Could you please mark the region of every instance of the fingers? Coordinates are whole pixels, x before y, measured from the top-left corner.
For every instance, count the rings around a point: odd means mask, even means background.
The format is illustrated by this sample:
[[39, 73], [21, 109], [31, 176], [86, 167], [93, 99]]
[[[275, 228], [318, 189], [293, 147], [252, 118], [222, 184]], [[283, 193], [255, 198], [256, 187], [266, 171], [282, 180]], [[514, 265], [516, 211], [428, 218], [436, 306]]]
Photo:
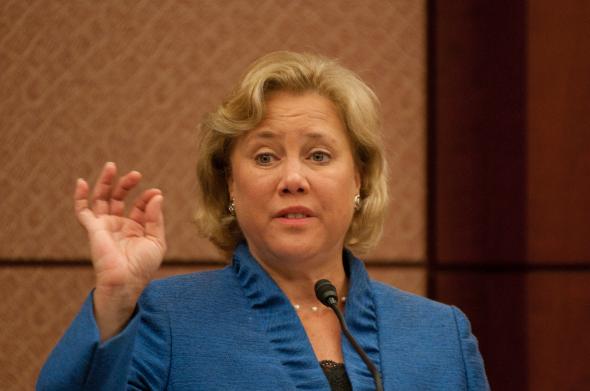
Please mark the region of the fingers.
[[90, 220], [93, 216], [93, 214], [88, 208], [88, 197], [89, 189], [88, 185], [86, 181], [82, 179], [77, 179], [74, 194], [74, 205], [76, 216], [78, 220], [83, 226], [88, 227]]
[[112, 192], [110, 199], [109, 208], [111, 214], [119, 216], [122, 216], [124, 212], [125, 206], [124, 200], [128, 193], [140, 182], [141, 178], [141, 174], [136, 171], [131, 171], [126, 175], [119, 178], [117, 184]]
[[[134, 189], [141, 181], [142, 175], [136, 171], [132, 171], [118, 179], [114, 186], [117, 170], [116, 164], [108, 162], [104, 165], [92, 191], [91, 202], [90, 206], [88, 200], [89, 188], [88, 183], [82, 179], [77, 180], [74, 197], [75, 201], [75, 210], [79, 221], [88, 228], [87, 222], [91, 222], [90, 218], [108, 214], [119, 216], [123, 216], [125, 208], [125, 199], [130, 191]], [[136, 201], [130, 217], [142, 224], [146, 206], [151, 197], [162, 192], [154, 188], [147, 191]]]
[[88, 199], [87, 201], [88, 193], [88, 185], [86, 181], [81, 178], [77, 179], [74, 194], [74, 204], [76, 213], [77, 213], [86, 208], [88, 208]]
[[144, 216], [145, 222], [145, 232], [146, 236], [152, 237], [159, 243], [163, 250], [166, 248], [165, 239], [165, 233], [163, 211], [163, 196], [160, 194], [156, 194], [151, 198], [146, 207], [146, 211]]
[[156, 196], [161, 195], [161, 190], [154, 188], [144, 191], [135, 201], [132, 209], [129, 214], [129, 217], [134, 220], [138, 223], [142, 225], [146, 222], [146, 213], [147, 207], [150, 202]]
[[96, 215], [107, 214], [109, 213], [111, 192], [112, 183], [116, 174], [116, 168], [115, 164], [111, 162], [107, 162], [104, 166], [99, 176], [93, 189], [92, 200], [92, 210]]

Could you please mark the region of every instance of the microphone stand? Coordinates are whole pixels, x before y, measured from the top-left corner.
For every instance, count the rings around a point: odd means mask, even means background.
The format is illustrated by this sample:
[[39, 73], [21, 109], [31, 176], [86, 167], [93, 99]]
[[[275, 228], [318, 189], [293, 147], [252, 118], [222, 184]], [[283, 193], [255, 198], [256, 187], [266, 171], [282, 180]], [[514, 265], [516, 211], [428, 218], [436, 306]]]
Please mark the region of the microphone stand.
[[316, 297], [326, 306], [333, 310], [339, 321], [342, 331], [355, 350], [359, 355], [371, 373], [375, 383], [376, 391], [384, 391], [380, 374], [377, 368], [351, 334], [346, 324], [342, 313], [338, 307], [338, 298], [336, 288], [327, 280], [323, 279], [316, 282], [315, 287]]

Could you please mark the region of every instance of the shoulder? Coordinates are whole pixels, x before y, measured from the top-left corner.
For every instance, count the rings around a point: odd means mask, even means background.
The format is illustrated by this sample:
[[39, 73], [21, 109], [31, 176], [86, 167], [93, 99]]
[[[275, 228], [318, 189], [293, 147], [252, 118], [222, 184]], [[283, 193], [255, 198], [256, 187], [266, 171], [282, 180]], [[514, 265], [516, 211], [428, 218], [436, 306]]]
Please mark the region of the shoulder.
[[[450, 389], [467, 389], [488, 390], [483, 361], [479, 352], [477, 340], [472, 334], [468, 319], [458, 308], [400, 290], [382, 283], [371, 281], [376, 308], [380, 345], [384, 368], [386, 372], [415, 382], [414, 389], [427, 389], [437, 386], [432, 382], [434, 378], [438, 384], [448, 384]], [[423, 378], [414, 376], [416, 373], [428, 374]]]
[[417, 334], [423, 337], [430, 336], [439, 336], [445, 333], [449, 337], [470, 332], [469, 322], [466, 317], [457, 307], [439, 302], [431, 299], [404, 291], [377, 281], [371, 281], [379, 322], [383, 326], [393, 326], [412, 330], [412, 334]]
[[410, 311], [415, 314], [428, 314], [431, 316], [452, 316], [453, 307], [449, 305], [421, 296], [408, 292], [399, 289], [378, 281], [371, 280], [372, 290], [378, 307], [389, 310], [394, 308], [399, 311]]

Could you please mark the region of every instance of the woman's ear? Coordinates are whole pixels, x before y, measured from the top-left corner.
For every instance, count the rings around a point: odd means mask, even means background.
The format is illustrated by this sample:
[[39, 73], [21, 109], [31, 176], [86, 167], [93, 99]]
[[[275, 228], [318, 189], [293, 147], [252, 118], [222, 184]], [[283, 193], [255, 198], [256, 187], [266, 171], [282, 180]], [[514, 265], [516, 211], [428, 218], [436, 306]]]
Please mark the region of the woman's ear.
[[227, 187], [230, 200], [233, 199], [234, 189], [234, 183], [233, 178], [230, 173], [226, 178]]
[[356, 193], [359, 194], [360, 194], [361, 184], [362, 186], [362, 180], [361, 175], [358, 169], [355, 169], [355, 183]]

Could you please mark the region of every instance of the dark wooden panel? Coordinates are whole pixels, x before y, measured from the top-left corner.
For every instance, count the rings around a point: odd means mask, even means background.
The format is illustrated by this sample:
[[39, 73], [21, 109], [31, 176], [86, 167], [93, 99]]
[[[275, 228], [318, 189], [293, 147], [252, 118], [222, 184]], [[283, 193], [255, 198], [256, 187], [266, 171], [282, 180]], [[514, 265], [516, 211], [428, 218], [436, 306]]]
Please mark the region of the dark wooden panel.
[[492, 389], [507, 391], [521, 391], [527, 389], [527, 336], [526, 313], [526, 276], [518, 273], [499, 273], [491, 274], [472, 272], [438, 272], [435, 276], [436, 292], [435, 299], [457, 306], [466, 313], [472, 324], [473, 331], [479, 341], [488, 376]]
[[481, 261], [508, 262], [523, 260], [525, 252], [525, 130], [524, 110], [525, 106], [525, 8], [521, 1], [505, 1], [496, 2], [468, 1], [431, 1], [430, 86], [431, 90], [430, 159], [431, 224], [432, 254], [440, 263]]
[[532, 272], [527, 277], [527, 331], [529, 390], [542, 391], [565, 390], [590, 390], [590, 371], [588, 365], [590, 354], [590, 338], [587, 333], [590, 322], [590, 273], [558, 272]]
[[536, 271], [525, 273], [442, 272], [437, 274], [437, 299], [459, 306], [470, 318], [475, 334], [479, 339], [492, 389], [505, 390], [519, 390], [550, 391], [559, 389], [568, 390], [585, 390], [590, 388], [590, 373], [587, 368], [590, 345], [587, 329], [590, 322], [590, 272]]
[[444, 2], [433, 0], [430, 4], [430, 39], [429, 212], [429, 252], [433, 266], [429, 289], [434, 298], [459, 305], [471, 318], [474, 330], [480, 341], [493, 389], [510, 390], [590, 389], [590, 374], [586, 366], [590, 340], [584, 333], [590, 321], [590, 275], [586, 265], [590, 264], [590, 112], [590, 3], [582, 0], [570, 0], [557, 4], [548, 0], [485, 3], [481, 1]]
[[531, 262], [543, 262], [590, 263], [590, 39], [590, 2], [583, 0], [571, 0], [557, 3], [549, 0], [529, 1], [528, 64], [528, 172], [529, 257]]

